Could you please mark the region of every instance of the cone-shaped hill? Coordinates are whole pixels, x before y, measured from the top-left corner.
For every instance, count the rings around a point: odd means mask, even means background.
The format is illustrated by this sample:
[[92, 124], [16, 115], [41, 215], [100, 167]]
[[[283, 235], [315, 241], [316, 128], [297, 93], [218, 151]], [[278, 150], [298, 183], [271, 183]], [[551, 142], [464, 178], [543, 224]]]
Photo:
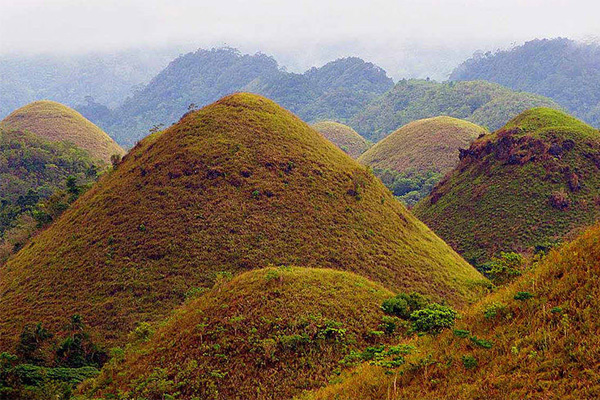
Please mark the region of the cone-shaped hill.
[[[119, 393], [127, 393], [127, 398], [160, 398], [177, 393], [183, 398], [288, 399], [304, 390], [317, 388], [326, 384], [333, 371], [339, 368], [339, 361], [352, 350], [360, 350], [369, 345], [384, 344], [394, 337], [386, 334], [377, 338], [371, 332], [380, 330], [383, 314], [381, 307], [382, 301], [394, 295], [382, 287], [354, 274], [327, 269], [297, 268], [262, 268], [244, 273], [196, 298], [188, 301], [160, 326], [149, 340], [133, 344], [122, 361], [107, 365], [102, 374], [91, 387], [83, 389], [95, 398], [111, 398]], [[159, 376], [163, 384], [158, 384], [151, 376]]]
[[352, 128], [346, 125], [332, 121], [322, 121], [311, 126], [325, 137], [344, 151], [353, 158], [356, 159], [368, 149], [370, 145], [368, 141], [361, 136]]
[[399, 172], [414, 170], [421, 172], [431, 171], [445, 173], [454, 168], [459, 163], [459, 149], [468, 147], [479, 136], [488, 132], [485, 129], [470, 122], [450, 117], [440, 116], [411, 122], [387, 136], [360, 156], [359, 162], [377, 169], [391, 170]]
[[435, 187], [430, 196], [415, 206], [414, 213], [467, 259], [477, 264], [484, 262], [499, 251], [525, 252], [561, 239], [573, 230], [592, 225], [600, 214], [600, 132], [563, 112], [545, 108], [537, 108], [525, 112], [511, 120], [505, 127], [474, 142], [469, 149], [461, 152], [461, 163]]
[[66, 106], [56, 102], [43, 100], [31, 103], [15, 111], [5, 118], [0, 124], [11, 130], [28, 131], [49, 141], [67, 141], [89, 152], [92, 157], [103, 160], [107, 163], [110, 162], [110, 157], [115, 154], [124, 155], [124, 150], [103, 131], [76, 111]]
[[[524, 275], [512, 284], [491, 295], [469, 310], [452, 330], [436, 336], [422, 337], [411, 343], [415, 348], [395, 374], [386, 374], [382, 368], [367, 365], [361, 366], [342, 382], [306, 396], [302, 400], [349, 399], [371, 400], [378, 399], [547, 399], [600, 399], [599, 371], [600, 365], [600, 287], [597, 280], [600, 273], [600, 226], [596, 226], [583, 234], [573, 242], [553, 251], [531, 272]], [[394, 376], [399, 377], [394, 384]]]
[[396, 201], [377, 178], [296, 117], [273, 102], [257, 95], [235, 94], [183, 117], [180, 122], [163, 132], [150, 135], [129, 152], [117, 169], [82, 196], [60, 219], [16, 255], [0, 272], [0, 341], [13, 340], [25, 323], [42, 321], [53, 326], [73, 314], [79, 314], [109, 342], [120, 341], [139, 321], [157, 321], [181, 301], [187, 291], [194, 287], [210, 287], [221, 273], [237, 273], [274, 264], [331, 268], [358, 273], [394, 290], [416, 291], [459, 305], [474, 297], [481, 275]]

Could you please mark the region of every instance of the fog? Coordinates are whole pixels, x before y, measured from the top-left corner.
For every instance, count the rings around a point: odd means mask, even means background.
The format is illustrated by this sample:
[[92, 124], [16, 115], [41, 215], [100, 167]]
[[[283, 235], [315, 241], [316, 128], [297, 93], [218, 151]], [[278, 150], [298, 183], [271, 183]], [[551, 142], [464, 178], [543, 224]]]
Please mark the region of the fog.
[[301, 1], [251, 0], [198, 1], [184, 0], [0, 0], [0, 54], [71, 53], [102, 52], [135, 48], [175, 46], [183, 50], [229, 45], [250, 53], [260, 51], [273, 55], [291, 71], [300, 71], [341, 56], [357, 55], [381, 65], [395, 78], [428, 74], [439, 79], [476, 50], [495, 50], [535, 38], [564, 36], [580, 40], [600, 34], [597, 18], [600, 12], [600, 1], [533, 0], [305, 0]]

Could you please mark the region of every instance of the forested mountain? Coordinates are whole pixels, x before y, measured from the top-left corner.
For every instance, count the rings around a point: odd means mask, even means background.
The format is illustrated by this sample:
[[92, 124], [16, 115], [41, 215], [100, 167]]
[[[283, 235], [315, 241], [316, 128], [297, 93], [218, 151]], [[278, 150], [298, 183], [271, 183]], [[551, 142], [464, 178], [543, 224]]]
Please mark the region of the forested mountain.
[[273, 58], [264, 54], [246, 55], [230, 47], [208, 50], [200, 50], [179, 57], [160, 73], [144, 88], [126, 101], [111, 114], [107, 115], [106, 110], [96, 105], [96, 110], [103, 114], [97, 118], [87, 115], [106, 129], [122, 144], [131, 145], [147, 134], [149, 129], [158, 124], [170, 125], [190, 108], [203, 106], [229, 93], [240, 91], [247, 91], [263, 95], [272, 99], [295, 113], [305, 120], [330, 119], [346, 121], [374, 99], [392, 87], [394, 83], [381, 68], [357, 58], [346, 58], [331, 62], [320, 68], [313, 68], [303, 74], [289, 73], [282, 69]]
[[0, 120], [14, 110], [36, 100], [50, 99], [72, 107], [86, 103], [86, 98], [109, 107], [115, 107], [122, 103], [126, 97], [132, 94], [136, 86], [146, 83], [178, 53], [178, 49], [175, 47], [162, 49], [144, 49], [106, 53], [97, 53], [78, 55], [0, 55]]
[[451, 75], [450, 80], [459, 81], [480, 79], [498, 83], [510, 88], [539, 94], [551, 98], [576, 116], [597, 127], [600, 126], [600, 45], [596, 43], [580, 43], [564, 38], [534, 40], [512, 49], [493, 53], [477, 54], [456, 68]]
[[376, 142], [402, 126], [415, 120], [443, 115], [467, 120], [491, 130], [497, 129], [524, 110], [539, 106], [559, 108], [558, 104], [547, 98], [529, 93], [516, 92], [496, 84], [482, 81], [441, 83], [427, 80], [401, 80], [396, 86], [351, 119], [349, 124], [361, 134], [372, 141]]

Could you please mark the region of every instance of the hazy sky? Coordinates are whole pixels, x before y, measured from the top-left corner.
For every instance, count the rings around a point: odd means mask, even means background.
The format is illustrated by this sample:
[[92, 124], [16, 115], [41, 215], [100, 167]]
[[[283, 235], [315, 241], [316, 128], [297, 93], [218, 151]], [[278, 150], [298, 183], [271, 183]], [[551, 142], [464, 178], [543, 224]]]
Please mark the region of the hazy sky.
[[[493, 49], [535, 38], [565, 36], [580, 39], [600, 35], [600, 0], [306, 0], [196, 0], [0, 0], [0, 53], [29, 52], [63, 52], [100, 51], [135, 47], [186, 44], [193, 48], [228, 44], [246, 51], [261, 51], [280, 56], [292, 68], [300, 68], [351, 52], [391, 66], [391, 58], [411, 58], [413, 63], [424, 62], [438, 52], [447, 52], [450, 57], [461, 58], [477, 49]], [[418, 61], [415, 55], [420, 52], [422, 57]]]

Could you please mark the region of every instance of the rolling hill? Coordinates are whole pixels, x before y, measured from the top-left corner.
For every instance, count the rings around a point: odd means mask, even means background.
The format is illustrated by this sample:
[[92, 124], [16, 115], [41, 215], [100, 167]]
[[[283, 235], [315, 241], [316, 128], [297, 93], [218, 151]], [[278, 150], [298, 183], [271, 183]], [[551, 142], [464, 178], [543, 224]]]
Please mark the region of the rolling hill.
[[380, 286], [351, 273], [324, 269], [278, 267], [246, 272], [185, 303], [148, 338], [133, 343], [123, 358], [105, 366], [101, 376], [81, 389], [91, 398], [110, 398], [120, 393], [129, 398], [160, 398], [177, 395], [182, 398], [288, 399], [304, 390], [317, 388], [325, 384], [333, 371], [339, 368], [339, 361], [353, 350], [357, 350], [368, 345], [383, 344], [392, 340], [392, 335], [377, 337], [371, 332], [378, 330], [384, 316], [380, 304], [393, 294]]
[[600, 305], [600, 288], [598, 281], [600, 270], [600, 227], [596, 226], [580, 236], [573, 242], [553, 251], [531, 272], [526, 274], [510, 285], [487, 297], [466, 313], [453, 329], [436, 336], [424, 336], [409, 343], [413, 348], [412, 354], [405, 357], [403, 365], [391, 371], [365, 364], [346, 376], [340, 383], [334, 384], [320, 391], [302, 396], [302, 400], [351, 399], [369, 400], [382, 399], [522, 399], [526, 398], [593, 399], [600, 397], [599, 373], [600, 367], [600, 318], [596, 311]]
[[111, 156], [116, 154], [120, 156], [124, 155], [124, 150], [99, 128], [73, 109], [56, 102], [44, 100], [31, 103], [14, 111], [0, 122], [6, 129], [13, 130], [28, 131], [40, 137], [50, 141], [58, 141], [69, 142], [89, 152], [92, 157], [103, 161], [108, 164]]
[[104, 128], [123, 145], [133, 145], [147, 133], [153, 126], [161, 124], [167, 126], [176, 121], [190, 106], [201, 107], [233, 92], [250, 92], [263, 95], [277, 102], [309, 122], [328, 119], [334, 119], [343, 122], [358, 112], [370, 102], [393, 86], [393, 82], [381, 68], [354, 57], [340, 59], [329, 63], [319, 68], [313, 68], [302, 74], [290, 73], [280, 68], [274, 58], [261, 53], [253, 55], [243, 54], [233, 48], [220, 48], [209, 50], [201, 50], [183, 55], [173, 61], [142, 89], [129, 98], [109, 115], [94, 121]]
[[563, 112], [545, 108], [538, 108], [524, 112], [501, 129], [474, 142], [469, 149], [462, 152], [459, 166], [437, 185], [429, 196], [415, 206], [414, 213], [467, 259], [476, 264], [481, 264], [500, 251], [528, 252], [561, 240], [568, 233], [594, 223], [600, 214], [600, 132]]
[[369, 142], [361, 136], [349, 126], [332, 121], [322, 121], [311, 126], [319, 132], [327, 139], [336, 145], [353, 158], [356, 159], [370, 147]]
[[0, 348], [10, 347], [25, 324], [42, 322], [54, 331], [73, 314], [79, 314], [103, 343], [120, 343], [139, 321], [157, 322], [178, 304], [192, 287], [210, 287], [221, 274], [235, 274], [273, 264], [329, 268], [355, 272], [394, 290], [417, 291], [459, 306], [478, 296], [483, 277], [395, 200], [378, 179], [299, 119], [270, 100], [251, 94], [236, 94], [187, 115], [170, 128], [147, 137], [126, 155], [121, 164], [76, 201], [62, 217], [6, 263], [0, 271]]
[[377, 142], [400, 127], [416, 120], [444, 115], [469, 121], [492, 130], [498, 129], [521, 112], [534, 107], [548, 107], [560, 109], [560, 106], [548, 98], [528, 93], [514, 91], [496, 84], [482, 81], [440, 83], [432, 81], [411, 79], [398, 82], [395, 87], [371, 103], [362, 111], [354, 116], [349, 123], [357, 132], [373, 142]]
[[571, 113], [596, 127], [600, 127], [600, 46], [597, 42], [588, 43], [578, 42], [564, 38], [536, 39], [514, 48], [493, 53], [477, 54], [456, 68], [449, 78], [454, 81], [475, 80], [485, 80], [498, 83], [509, 88], [536, 93], [551, 98]]

